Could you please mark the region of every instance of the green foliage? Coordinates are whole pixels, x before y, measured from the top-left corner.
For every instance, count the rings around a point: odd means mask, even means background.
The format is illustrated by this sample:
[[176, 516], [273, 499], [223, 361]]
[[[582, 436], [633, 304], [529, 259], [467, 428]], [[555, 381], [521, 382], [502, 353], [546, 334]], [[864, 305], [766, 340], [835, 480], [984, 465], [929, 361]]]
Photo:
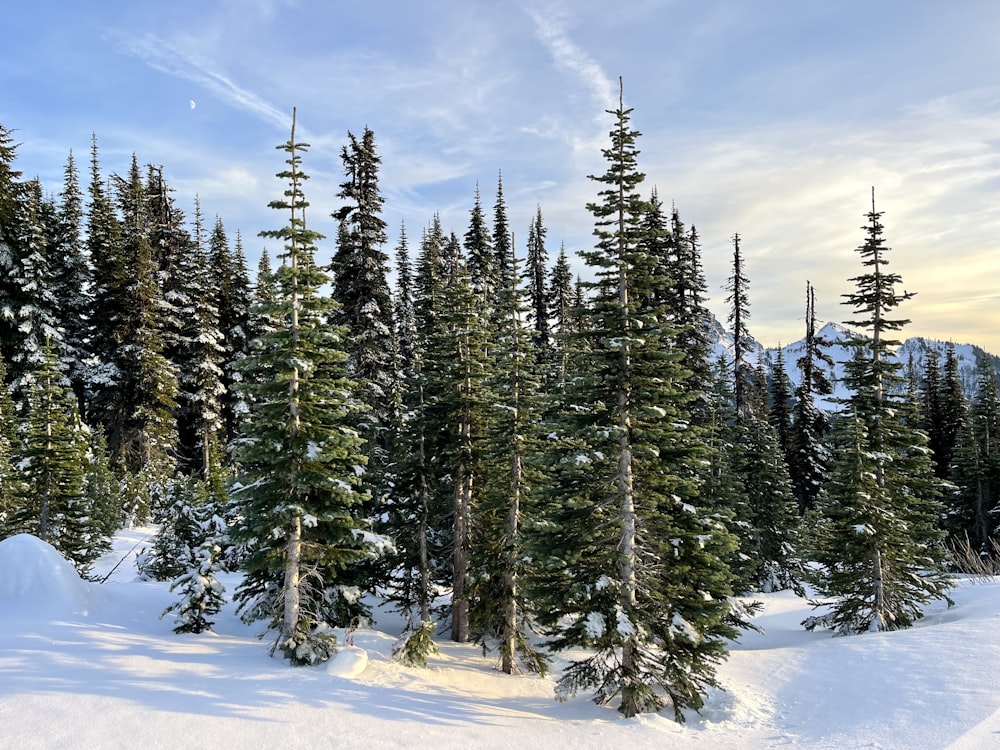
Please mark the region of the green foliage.
[[898, 344], [885, 334], [900, 329], [907, 321], [890, 317], [892, 310], [913, 294], [894, 292], [900, 275], [887, 272], [880, 214], [874, 210], [874, 194], [865, 243], [858, 250], [864, 266], [871, 271], [854, 278], [858, 289], [844, 302], [855, 308], [856, 324], [867, 329], [871, 338], [853, 339], [854, 357], [846, 366], [844, 381], [851, 392], [836, 423], [834, 464], [828, 487], [816, 504], [822, 515], [814, 559], [822, 565], [812, 581], [820, 595], [829, 599], [815, 604], [830, 604], [829, 614], [806, 621], [806, 626], [828, 625], [843, 634], [906, 628], [922, 615], [922, 605], [935, 598], [945, 598], [950, 581], [943, 568], [945, 555], [939, 523], [942, 513], [939, 481], [935, 478], [926, 435], [916, 428], [916, 405], [898, 393], [900, 365], [887, 356], [890, 347]]

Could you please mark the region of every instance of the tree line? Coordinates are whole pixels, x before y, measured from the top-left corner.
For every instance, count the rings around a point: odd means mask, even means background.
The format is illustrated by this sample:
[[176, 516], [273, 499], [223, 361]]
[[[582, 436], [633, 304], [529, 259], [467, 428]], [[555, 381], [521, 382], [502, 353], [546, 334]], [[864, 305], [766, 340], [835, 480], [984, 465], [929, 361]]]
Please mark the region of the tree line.
[[306, 224], [307, 144], [298, 140], [294, 111], [276, 200], [276, 228], [260, 234], [280, 247], [273, 261], [265, 248], [252, 280], [238, 232], [232, 244], [220, 217], [207, 226], [198, 203], [189, 223], [159, 168], [133, 160], [126, 176], [103, 177], [95, 137], [85, 191], [72, 153], [56, 198], [16, 171], [13, 131], [0, 127], [0, 467], [0, 537], [29, 532], [52, 543], [85, 574], [123, 525], [154, 521], [160, 531], [140, 562], [143, 574], [172, 583], [177, 632], [207, 630], [226, 599], [219, 571], [243, 572], [233, 597], [246, 622], [264, 621], [277, 651], [297, 665], [325, 661], [337, 648], [337, 630], [367, 622], [375, 595], [408, 618], [394, 655], [406, 664], [423, 665], [440, 637], [483, 643], [503, 672], [546, 672], [554, 652], [585, 648], [558, 676], [561, 695], [584, 690], [628, 716], [647, 711], [700, 709], [730, 640], [754, 623], [753, 592], [808, 588], [820, 613], [803, 624], [848, 633], [907, 627], [930, 599], [946, 597], [955, 560], [947, 545], [964, 539], [976, 555], [993, 555], [1000, 402], [994, 368], [984, 357], [971, 405], [963, 392], [953, 349], [904, 368], [891, 357], [905, 321], [895, 310], [911, 296], [891, 270], [874, 190], [858, 252], [861, 269], [844, 301], [856, 330], [836, 412], [816, 407], [830, 393], [828, 343], [816, 333], [815, 290], [807, 284], [800, 385], [792, 390], [781, 351], [767, 372], [751, 356], [749, 283], [738, 233], [726, 287], [733, 344], [728, 356], [715, 357], [698, 231], [644, 185], [631, 109], [618, 100], [592, 204], [595, 245], [576, 254], [587, 273], [575, 276], [565, 246], [551, 260], [540, 206], [529, 225], [524, 257], [516, 249], [500, 178], [490, 213], [476, 188], [464, 234], [446, 230], [434, 215], [412, 247], [405, 226], [395, 241], [393, 286], [375, 135], [367, 128], [344, 145], [331, 263], [315, 260], [325, 238]]

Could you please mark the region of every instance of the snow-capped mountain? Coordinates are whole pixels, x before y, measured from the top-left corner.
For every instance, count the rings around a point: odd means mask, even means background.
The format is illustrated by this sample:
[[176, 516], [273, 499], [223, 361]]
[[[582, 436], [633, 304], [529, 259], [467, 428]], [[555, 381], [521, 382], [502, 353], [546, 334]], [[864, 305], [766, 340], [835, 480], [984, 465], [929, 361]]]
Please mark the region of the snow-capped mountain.
[[[822, 408], [835, 408], [832, 400], [848, 395], [840, 384], [844, 364], [853, 356], [847, 341], [860, 335], [856, 332], [838, 323], [827, 323], [817, 332], [817, 336], [830, 344], [823, 349], [835, 362], [833, 369], [820, 365], [827, 373], [834, 385], [835, 392], [828, 403], [819, 403]], [[929, 351], [937, 352], [939, 366], [943, 372], [945, 352], [949, 343], [917, 336], [908, 338], [895, 350], [894, 357], [905, 366], [911, 358], [918, 373], [922, 376], [924, 364]], [[993, 363], [995, 368], [1000, 372], [1000, 358], [973, 344], [965, 343], [953, 343], [959, 366], [959, 371], [966, 394], [970, 398], [974, 395], [976, 386], [975, 368], [978, 357], [988, 357]], [[799, 385], [802, 376], [796, 362], [804, 353], [805, 343], [804, 338], [781, 347], [785, 369], [793, 388]], [[714, 316], [709, 325], [715, 341], [715, 354], [731, 358], [732, 346], [732, 336]], [[769, 371], [777, 357], [778, 347], [765, 347], [754, 341], [752, 345], [751, 361], [764, 366], [765, 371]]]

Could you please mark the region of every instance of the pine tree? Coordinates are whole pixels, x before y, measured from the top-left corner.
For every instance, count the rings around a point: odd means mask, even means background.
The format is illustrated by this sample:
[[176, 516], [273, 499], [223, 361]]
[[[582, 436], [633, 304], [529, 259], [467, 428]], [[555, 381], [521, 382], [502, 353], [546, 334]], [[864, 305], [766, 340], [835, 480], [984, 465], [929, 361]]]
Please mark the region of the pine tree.
[[548, 258], [545, 242], [547, 231], [542, 220], [541, 208], [538, 206], [534, 217], [529, 227], [527, 243], [527, 256], [526, 269], [527, 291], [529, 299], [529, 318], [532, 326], [535, 346], [541, 357], [546, 354], [550, 346], [550, 327], [548, 298], [546, 280], [548, 276], [547, 266]]
[[171, 583], [170, 590], [179, 593], [180, 599], [166, 608], [160, 618], [173, 612], [175, 620], [174, 633], [200, 633], [210, 630], [225, 601], [225, 590], [218, 578], [219, 573], [225, 572], [223, 552], [228, 543], [228, 531], [226, 521], [221, 517], [218, 499], [212, 492], [209, 483], [204, 480], [185, 478], [178, 482], [179, 492], [170, 516], [176, 537], [183, 540], [177, 559], [183, 570]]
[[930, 434], [936, 476], [942, 479], [950, 479], [950, 468], [961, 428], [968, 410], [968, 405], [956, 355], [954, 344], [949, 342], [946, 346], [944, 370], [940, 385], [940, 420], [935, 433]]
[[288, 182], [283, 198], [270, 202], [270, 207], [290, 213], [287, 226], [261, 234], [284, 242], [281, 267], [274, 273], [275, 296], [263, 314], [276, 323], [275, 330], [264, 332], [242, 365], [252, 406], [243, 434], [233, 446], [242, 475], [232, 494], [243, 518], [235, 536], [247, 549], [244, 580], [235, 594], [245, 621], [264, 620], [279, 633], [274, 647], [296, 665], [326, 660], [336, 643], [323, 624], [348, 626], [351, 617], [364, 610], [356, 595], [359, 585], [358, 566], [374, 554], [359, 510], [366, 497], [356, 488], [364, 473], [363, 443], [349, 422], [362, 405], [354, 395], [356, 385], [346, 377], [345, 328], [333, 325], [338, 305], [319, 293], [328, 278], [314, 262], [315, 244], [322, 236], [306, 227], [303, 185], [308, 176], [301, 170], [301, 155], [308, 146], [296, 140], [294, 109], [290, 139], [278, 148], [287, 152], [286, 168], [276, 176]]
[[154, 255], [147, 231], [149, 216], [144, 188], [134, 156], [128, 178], [117, 178], [119, 203], [122, 216], [122, 249], [126, 282], [122, 291], [122, 314], [118, 321], [112, 362], [118, 375], [119, 392], [112, 418], [113, 429], [108, 432], [109, 448], [116, 459], [127, 471], [144, 478], [139, 481], [151, 487], [164, 481], [172, 474], [174, 466], [173, 452], [177, 441], [177, 425], [174, 413], [178, 389], [176, 370], [164, 354], [160, 314], [161, 298]]
[[549, 305], [548, 315], [552, 321], [552, 343], [555, 360], [554, 387], [558, 389], [564, 389], [568, 377], [569, 349], [568, 344], [569, 338], [577, 329], [574, 313], [574, 281], [564, 245], [560, 245], [560, 250], [550, 276], [548, 289]]
[[337, 246], [330, 269], [333, 277], [333, 298], [339, 303], [338, 322], [348, 327], [345, 341], [350, 376], [359, 382], [363, 390], [363, 399], [371, 411], [361, 417], [358, 426], [365, 441], [368, 455], [369, 479], [376, 499], [384, 493], [382, 476], [387, 460], [393, 380], [391, 352], [393, 327], [391, 294], [387, 279], [388, 257], [381, 248], [387, 240], [386, 224], [381, 215], [384, 200], [378, 188], [378, 174], [381, 158], [377, 155], [373, 131], [366, 127], [360, 140], [348, 132], [349, 145], [342, 147], [341, 155], [346, 179], [340, 185], [339, 197], [347, 202], [332, 215], [339, 223]]
[[54, 298], [57, 304], [56, 315], [58, 327], [63, 331], [62, 343], [64, 368], [77, 396], [80, 413], [84, 415], [86, 408], [86, 369], [90, 332], [90, 316], [92, 308], [91, 270], [85, 251], [82, 234], [83, 200], [76, 163], [71, 150], [66, 163], [64, 185], [61, 193], [57, 216], [57, 231], [54, 251], [49, 259]]
[[80, 420], [75, 397], [59, 369], [60, 364], [52, 347], [44, 346], [43, 360], [31, 379], [27, 394], [27, 422], [23, 446], [15, 452], [12, 463], [18, 468], [16, 508], [8, 525], [8, 533], [30, 533], [53, 545], [83, 573], [90, 564], [103, 550], [100, 529], [95, 529], [85, 495], [85, 469], [88, 441]]
[[807, 281], [806, 298], [806, 330], [803, 355], [795, 362], [801, 373], [800, 383], [796, 390], [790, 443], [789, 468], [794, 493], [798, 503], [800, 514], [804, 514], [815, 507], [816, 499], [828, 480], [831, 456], [827, 441], [830, 428], [829, 418], [816, 406], [815, 397], [830, 395], [833, 391], [832, 385], [820, 365], [833, 366], [832, 358], [823, 349], [830, 343], [816, 333], [815, 288]]
[[857, 249], [866, 272], [851, 279], [857, 287], [843, 302], [855, 309], [852, 324], [868, 332], [870, 337], [853, 340], [854, 357], [846, 366], [844, 382], [850, 391], [837, 425], [835, 462], [829, 486], [818, 503], [824, 521], [816, 560], [822, 564], [814, 582], [819, 594], [832, 600], [829, 614], [805, 621], [808, 628], [827, 624], [843, 634], [906, 628], [923, 615], [921, 606], [934, 598], [945, 598], [950, 581], [943, 568], [944, 554], [938, 522], [942, 512], [939, 488], [926, 447], [926, 435], [914, 427], [913, 407], [898, 391], [900, 365], [889, 357], [890, 349], [899, 344], [890, 337], [909, 321], [891, 317], [895, 308], [914, 294], [895, 291], [901, 275], [887, 271], [881, 214], [875, 210], [874, 189], [864, 244]]
[[85, 251], [90, 260], [92, 278], [89, 322], [91, 327], [85, 376], [85, 391], [87, 406], [83, 419], [89, 424], [100, 427], [109, 443], [109, 452], [115, 454], [112, 460], [117, 463], [117, 451], [110, 448], [120, 442], [119, 427], [116, 423], [116, 414], [120, 409], [122, 374], [118, 369], [115, 355], [116, 343], [122, 340], [121, 323], [126, 304], [125, 297], [127, 273], [122, 245], [122, 228], [101, 174], [96, 137], [92, 138], [90, 180], [88, 191], [86, 238]]
[[953, 540], [963, 541], [967, 539], [974, 550], [980, 554], [989, 554], [997, 525], [998, 488], [1000, 488], [1000, 391], [994, 366], [985, 355], [980, 355], [976, 363], [976, 392], [967, 414], [962, 420], [949, 471], [954, 487], [947, 495], [947, 512], [944, 525]]
[[785, 366], [783, 348], [779, 346], [777, 351], [775, 360], [770, 369], [769, 386], [769, 420], [775, 431], [779, 446], [786, 463], [790, 463], [792, 454], [792, 435], [791, 431], [793, 402], [791, 384]]
[[[17, 144], [13, 142], [13, 131], [0, 124], [0, 357], [9, 365], [15, 355], [22, 351], [20, 334], [18, 328], [17, 311], [21, 308], [22, 294], [21, 286], [17, 282], [17, 269], [16, 260], [19, 256], [25, 198], [25, 187], [21, 180], [21, 172], [14, 168]], [[7, 377], [14, 378], [10, 372]]]
[[6, 367], [5, 362], [0, 357], [0, 534], [7, 524], [9, 516], [15, 507], [14, 502], [16, 479], [12, 468], [11, 459], [13, 451], [17, 448], [18, 441], [13, 406], [8, 389]]
[[470, 624], [478, 639], [484, 643], [495, 642], [500, 654], [499, 670], [509, 675], [524, 669], [544, 673], [547, 668], [545, 657], [529, 642], [528, 634], [531, 611], [523, 590], [524, 568], [528, 565], [522, 526], [522, 521], [531, 491], [541, 481], [537, 469], [529, 460], [538, 449], [537, 420], [540, 408], [539, 397], [540, 378], [533, 372], [536, 358], [531, 345], [530, 332], [523, 325], [527, 308], [518, 281], [516, 256], [509, 261], [512, 272], [504, 282], [504, 290], [499, 296], [498, 308], [506, 311], [507, 325], [494, 333], [494, 366], [489, 385], [495, 397], [484, 439], [484, 466], [485, 486], [473, 533], [472, 566], [474, 573], [470, 594]]
[[744, 273], [744, 266], [739, 234], [733, 234], [732, 241], [734, 250], [733, 255], [732, 273], [726, 282], [725, 289], [729, 292], [725, 301], [730, 307], [728, 318], [733, 338], [732, 358], [734, 393], [737, 423], [741, 423], [747, 415], [755, 390], [754, 378], [748, 356], [752, 350], [753, 341], [749, 333], [748, 326], [750, 305], [747, 291], [749, 282]]
[[619, 103], [605, 156], [608, 172], [594, 179], [600, 184], [599, 199], [588, 206], [595, 218], [596, 249], [581, 254], [594, 271], [593, 299], [584, 316], [570, 383], [563, 401], [562, 420], [549, 434], [548, 485], [543, 510], [531, 523], [532, 559], [538, 564], [532, 587], [540, 624], [550, 632], [549, 646], [557, 650], [588, 646], [593, 655], [570, 662], [557, 684], [562, 695], [594, 688], [596, 703], [616, 701], [626, 717], [671, 704], [680, 722], [685, 708], [701, 708], [705, 688], [715, 684], [714, 667], [725, 655], [725, 639], [736, 634], [724, 621], [729, 611], [730, 572], [722, 561], [734, 544], [726, 529], [700, 510], [694, 470], [700, 450], [686, 432], [685, 395], [676, 388], [682, 373], [669, 347], [671, 331], [656, 310], [638, 306], [651, 298], [658, 279], [649, 273], [650, 259], [641, 248], [641, 222], [647, 205], [635, 191], [643, 178], [637, 165], [636, 133], [629, 125], [631, 111]]

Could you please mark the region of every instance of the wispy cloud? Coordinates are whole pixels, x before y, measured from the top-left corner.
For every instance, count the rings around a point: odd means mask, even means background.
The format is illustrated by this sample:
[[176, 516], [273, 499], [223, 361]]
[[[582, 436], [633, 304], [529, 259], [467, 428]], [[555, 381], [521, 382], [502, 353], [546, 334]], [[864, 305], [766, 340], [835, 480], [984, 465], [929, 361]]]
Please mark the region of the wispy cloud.
[[232, 105], [284, 130], [289, 130], [291, 122], [289, 114], [279, 109], [252, 92], [239, 86], [223, 73], [212, 70], [208, 62], [199, 56], [183, 50], [151, 33], [136, 37], [122, 36], [119, 43], [123, 51], [139, 59], [152, 68], [168, 75], [182, 78], [197, 84], [207, 91]]
[[522, 6], [533, 22], [537, 36], [548, 50], [557, 66], [576, 76], [589, 90], [593, 97], [603, 110], [612, 107], [616, 99], [615, 93], [617, 88], [596, 60], [572, 40], [567, 28], [569, 15], [564, 8], [541, 0], [529, 1]]

